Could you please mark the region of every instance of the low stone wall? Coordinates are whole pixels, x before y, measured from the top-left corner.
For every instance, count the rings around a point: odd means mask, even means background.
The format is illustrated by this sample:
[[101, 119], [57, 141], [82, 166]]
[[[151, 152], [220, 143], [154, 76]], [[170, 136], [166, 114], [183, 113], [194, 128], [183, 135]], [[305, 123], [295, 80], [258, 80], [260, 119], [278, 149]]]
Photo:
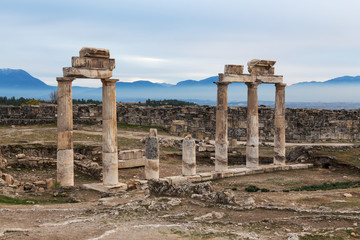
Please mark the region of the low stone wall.
[[[118, 122], [121, 123], [142, 126], [156, 126], [165, 128], [170, 132], [179, 136], [184, 136], [189, 133], [198, 138], [202, 139], [206, 137], [214, 138], [216, 121], [215, 106], [200, 106], [178, 107], [167, 106], [157, 107], [150, 107], [118, 104], [117, 109], [117, 114]], [[346, 141], [355, 142], [360, 141], [360, 109], [354, 110], [326, 110], [304, 109], [286, 109], [286, 138], [287, 142], [331, 142]], [[56, 105], [45, 104], [38, 106], [0, 106], [0, 125], [23, 125], [49, 123], [56, 123]], [[242, 107], [229, 107], [229, 138], [235, 138], [239, 140], [246, 140], [246, 108]], [[95, 123], [101, 121], [101, 105], [87, 104], [89, 105], [74, 105], [74, 123]], [[273, 141], [274, 128], [273, 130], [274, 115], [273, 108], [259, 107], [259, 133], [261, 141]]]

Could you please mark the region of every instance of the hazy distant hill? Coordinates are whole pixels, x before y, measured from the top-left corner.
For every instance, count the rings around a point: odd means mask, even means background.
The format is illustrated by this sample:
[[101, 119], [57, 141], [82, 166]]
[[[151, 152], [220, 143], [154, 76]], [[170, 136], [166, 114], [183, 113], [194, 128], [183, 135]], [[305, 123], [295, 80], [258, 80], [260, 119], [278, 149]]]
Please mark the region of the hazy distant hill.
[[30, 74], [23, 70], [19, 69], [0, 69], [0, 87], [3, 88], [17, 88], [26, 89], [47, 88], [50, 87], [40, 80], [31, 76]]
[[[322, 82], [303, 82], [291, 85], [286, 88], [286, 98], [288, 106], [297, 107], [305, 106], [309, 107], [313, 106], [327, 108], [348, 108], [356, 108], [360, 102], [360, 76], [353, 77], [349, 76], [345, 76]], [[214, 76], [200, 81], [190, 80], [181, 81], [175, 85], [171, 84], [155, 83], [149, 81], [143, 80], [132, 82], [118, 82], [116, 86], [117, 90], [117, 101], [132, 102], [144, 101], [149, 98], [154, 100], [165, 99], [169, 99], [190, 100], [199, 104], [207, 104], [212, 105], [216, 104], [216, 86], [213, 82], [218, 81], [218, 77]], [[56, 87], [47, 85], [40, 80], [32, 76], [23, 70], [5, 69], [0, 69], [0, 96], [9, 96], [48, 99], [50, 92], [56, 90]], [[247, 95], [247, 88], [245, 84], [241, 83], [234, 83], [229, 85], [228, 97], [230, 105], [241, 106], [246, 105]], [[80, 98], [101, 100], [102, 96], [101, 88], [73, 87], [73, 98]], [[259, 103], [271, 106], [274, 102], [275, 88], [273, 84], [261, 84], [259, 87]], [[327, 102], [341, 102], [341, 104], [323, 104]], [[345, 102], [351, 102], [352, 104], [348, 104]]]

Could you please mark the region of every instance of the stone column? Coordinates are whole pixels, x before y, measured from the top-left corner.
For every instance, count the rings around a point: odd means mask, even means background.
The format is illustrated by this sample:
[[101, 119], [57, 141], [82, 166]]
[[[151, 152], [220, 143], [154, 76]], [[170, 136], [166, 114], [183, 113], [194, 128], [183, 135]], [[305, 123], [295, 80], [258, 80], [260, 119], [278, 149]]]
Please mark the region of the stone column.
[[182, 175], [187, 176], [197, 175], [196, 174], [196, 146], [195, 141], [191, 136], [187, 136], [183, 141], [182, 146]]
[[247, 114], [247, 134], [246, 157], [246, 167], [251, 168], [255, 168], [259, 167], [259, 131], [258, 108], [258, 96], [257, 92], [259, 83], [245, 83], [248, 87]]
[[219, 74], [219, 82], [216, 82], [217, 86], [217, 96], [216, 119], [216, 125], [215, 148], [215, 171], [224, 171], [228, 169], [228, 101], [227, 92], [229, 83], [225, 83], [221, 82], [223, 78], [223, 75]]
[[286, 158], [285, 155], [285, 124], [286, 126], [285, 117], [285, 88], [286, 84], [284, 83], [276, 83], [275, 85], [276, 87], [275, 106], [274, 127], [274, 164], [281, 165], [285, 165]]
[[73, 142], [73, 119], [72, 96], [72, 81], [76, 78], [68, 77], [57, 77], [58, 85], [58, 97], [57, 120], [58, 141], [57, 146], [57, 181], [63, 186], [74, 186], [74, 165]]
[[114, 185], [118, 184], [118, 164], [117, 141], [117, 129], [116, 106], [116, 89], [115, 85], [118, 79], [102, 79], [103, 88], [102, 89], [103, 98], [102, 109], [102, 133], [103, 137], [102, 146], [102, 156], [103, 178], [103, 185]]
[[145, 166], [145, 178], [148, 179], [159, 179], [159, 144], [157, 136], [157, 129], [150, 129], [150, 132], [148, 137], [146, 138], [145, 143], [145, 159], [146, 157]]

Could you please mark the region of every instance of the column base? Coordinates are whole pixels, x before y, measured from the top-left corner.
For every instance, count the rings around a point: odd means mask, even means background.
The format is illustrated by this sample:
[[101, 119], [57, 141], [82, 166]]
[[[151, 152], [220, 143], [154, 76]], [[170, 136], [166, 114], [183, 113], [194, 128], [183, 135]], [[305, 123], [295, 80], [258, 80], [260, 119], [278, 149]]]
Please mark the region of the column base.
[[57, 153], [57, 182], [59, 182], [61, 186], [74, 186], [74, 158], [73, 149], [69, 149], [67, 150], [58, 150]]
[[258, 168], [259, 166], [259, 150], [258, 146], [246, 146], [246, 167], [249, 168]]
[[103, 184], [106, 185], [114, 185], [118, 184], [118, 156], [117, 152], [113, 153], [104, 153], [103, 151], [102, 156], [103, 178]]
[[228, 170], [228, 144], [215, 143], [215, 171], [224, 171]]

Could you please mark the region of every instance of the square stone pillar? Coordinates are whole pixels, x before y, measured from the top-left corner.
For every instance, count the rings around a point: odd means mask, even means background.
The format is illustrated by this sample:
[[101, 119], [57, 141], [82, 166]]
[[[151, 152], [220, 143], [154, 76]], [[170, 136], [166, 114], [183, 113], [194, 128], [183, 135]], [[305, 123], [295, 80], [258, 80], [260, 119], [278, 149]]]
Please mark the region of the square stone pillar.
[[182, 175], [187, 176], [197, 175], [196, 174], [196, 144], [194, 139], [192, 139], [191, 135], [189, 135], [184, 138], [182, 145]]
[[276, 89], [275, 101], [274, 120], [274, 164], [281, 165], [285, 165], [286, 161], [285, 150], [285, 129], [286, 125], [285, 118], [285, 90], [286, 84], [284, 83], [277, 83], [276, 85], [275, 83]]
[[146, 137], [145, 144], [145, 159], [146, 157], [145, 164], [145, 178], [148, 179], [159, 179], [159, 153], [160, 155], [159, 146], [159, 140], [157, 136], [157, 129], [153, 128], [151, 128], [149, 132], [149, 136]]
[[74, 186], [74, 165], [73, 142], [73, 121], [72, 88], [72, 81], [76, 78], [70, 77], [57, 77], [58, 85], [58, 96], [57, 119], [57, 130], [58, 134], [57, 145], [57, 181], [63, 186]]
[[219, 82], [215, 82], [217, 85], [217, 95], [216, 118], [216, 125], [215, 148], [215, 171], [224, 171], [228, 169], [228, 99], [227, 92], [229, 83], [222, 82], [223, 76], [222, 74], [219, 74]]
[[259, 131], [258, 108], [258, 87], [259, 83], [245, 83], [248, 87], [247, 113], [247, 134], [246, 157], [246, 168], [255, 168], [259, 167]]
[[116, 106], [116, 88], [115, 86], [118, 79], [101, 79], [103, 85], [102, 92], [103, 96], [102, 111], [102, 124], [103, 132], [102, 151], [103, 182], [104, 185], [114, 185], [118, 184], [118, 164], [117, 141], [117, 129]]

